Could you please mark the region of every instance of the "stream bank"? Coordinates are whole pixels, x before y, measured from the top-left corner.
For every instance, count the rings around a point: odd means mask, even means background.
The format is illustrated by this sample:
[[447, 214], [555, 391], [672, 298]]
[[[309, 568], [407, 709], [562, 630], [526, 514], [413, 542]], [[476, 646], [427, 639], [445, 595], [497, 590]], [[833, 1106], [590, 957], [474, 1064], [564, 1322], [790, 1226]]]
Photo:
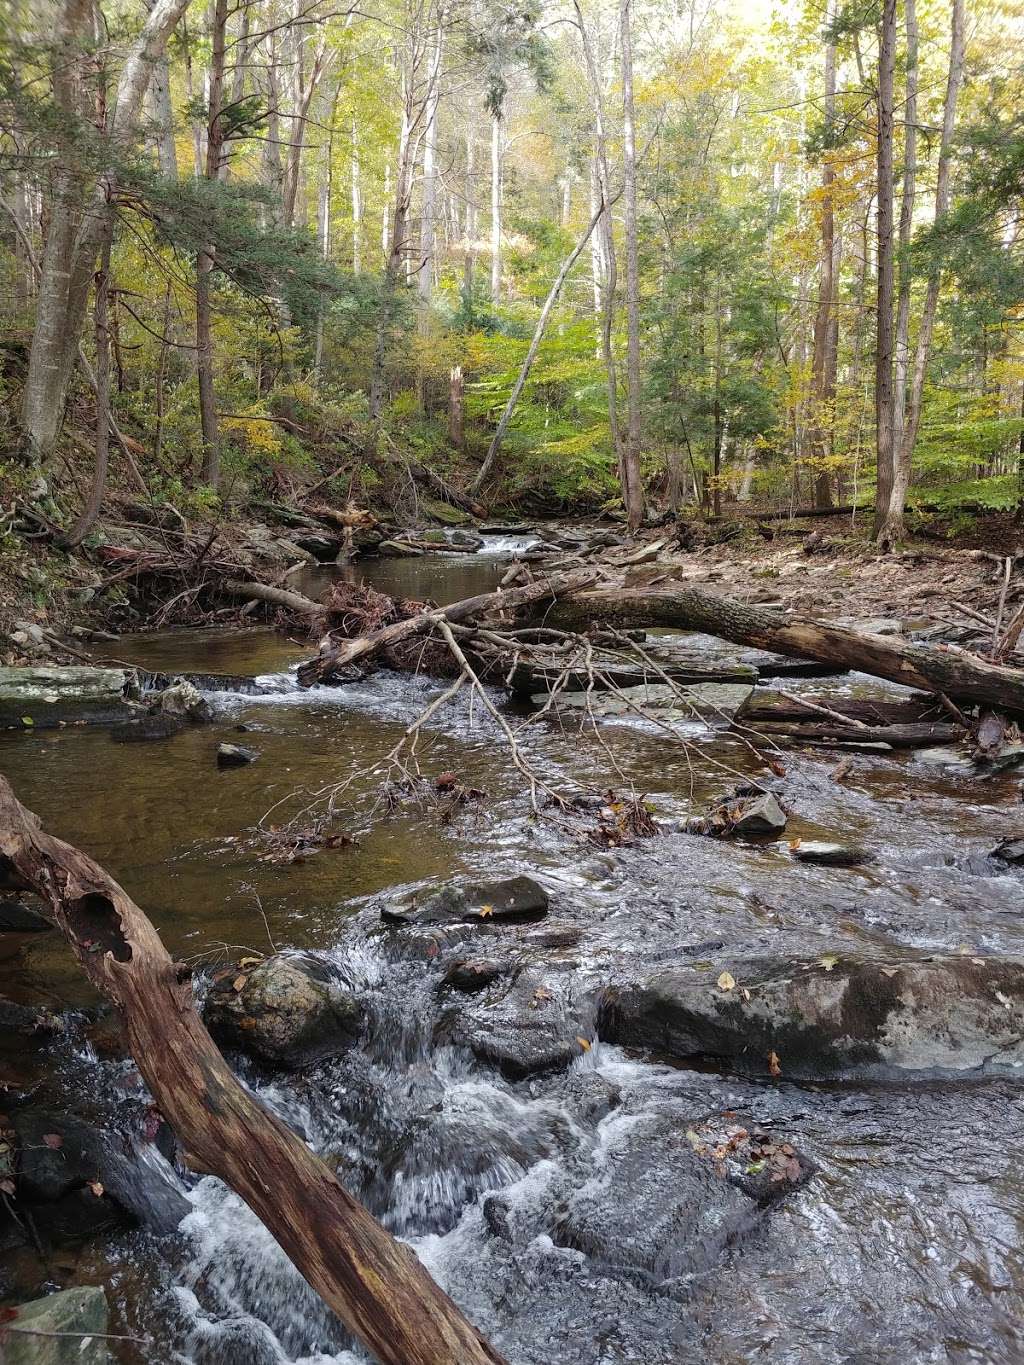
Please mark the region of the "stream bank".
[[[993, 1064], [976, 1052], [956, 1074], [935, 1051], [907, 1070], [877, 1056], [807, 1072], [781, 1047], [775, 1076], [764, 1046], [748, 1049], [743, 994], [786, 972], [838, 991], [852, 964], [877, 964], [876, 985], [933, 959], [983, 980], [1024, 954], [1019, 918], [1020, 874], [989, 851], [1020, 832], [1019, 779], [1012, 771], [982, 776], [952, 761], [892, 753], [859, 755], [838, 780], [835, 754], [790, 753], [778, 787], [789, 816], [785, 839], [715, 840], [675, 831], [625, 847], [595, 847], [527, 814], [495, 727], [452, 706], [435, 716], [429, 762], [488, 794], [446, 822], [403, 808], [385, 823], [351, 815], [353, 843], [286, 864], [257, 858], [246, 833], [280, 795], [324, 784], [389, 745], [439, 688], [430, 679], [379, 673], [358, 684], [300, 692], [291, 671], [309, 645], [253, 630], [126, 638], [118, 648], [147, 669], [259, 675], [266, 691], [207, 693], [215, 721], [150, 745], [117, 745], [96, 729], [3, 735], [4, 771], [48, 827], [90, 850], [149, 911], [171, 951], [199, 965], [301, 948], [361, 1009], [357, 1039], [292, 1072], [237, 1057], [244, 1076], [324, 1154], [388, 1227], [409, 1238], [452, 1294], [515, 1363], [701, 1360], [846, 1360], [854, 1332], [864, 1359], [1019, 1359], [1019, 1091], [1012, 1053]], [[125, 1361], [351, 1361], [348, 1344], [241, 1204], [212, 1179], [184, 1183], [145, 1143], [147, 1109], [64, 949], [51, 933], [22, 938], [5, 967], [4, 993], [27, 1008], [45, 1003], [64, 1029], [19, 1043], [20, 1090], [48, 1078], [26, 1107], [55, 1099], [72, 1113], [89, 1096], [95, 1122], [124, 1133], [191, 1210], [176, 1234], [122, 1231], [51, 1260], [62, 1282], [105, 1282], [118, 1327], [147, 1341], [118, 1348]], [[530, 732], [531, 757], [548, 778], [592, 789], [636, 786], [669, 829], [760, 769], [733, 733], [693, 722], [707, 758], [676, 750], [642, 721], [618, 716], [603, 728], [604, 747], [582, 743], [571, 725]], [[380, 912], [411, 895], [421, 905], [436, 886], [529, 875], [548, 896], [547, 912], [522, 921], [388, 926]], [[681, 1047], [679, 1029], [623, 1026], [629, 994], [680, 971], [704, 1004], [728, 1000], [736, 1047]], [[405, 594], [414, 574], [431, 573], [434, 599], [490, 587], [502, 566], [473, 559], [380, 561], [378, 586]], [[792, 838], [857, 842], [873, 855], [859, 867], [821, 867], [792, 857]], [[35, 1247], [21, 1245], [5, 1260], [10, 1294], [36, 1293], [43, 1275]], [[800, 1168], [767, 1195], [750, 1183], [761, 1174], [789, 1145]], [[466, 960], [498, 967], [481, 991], [460, 992], [450, 973]], [[238, 740], [258, 752], [252, 765], [218, 773], [215, 746]], [[886, 686], [851, 676], [828, 683], [835, 695], [893, 696]], [[1002, 977], [988, 997], [1013, 1023], [1018, 1005]], [[938, 1019], [935, 1039], [964, 1023]]]

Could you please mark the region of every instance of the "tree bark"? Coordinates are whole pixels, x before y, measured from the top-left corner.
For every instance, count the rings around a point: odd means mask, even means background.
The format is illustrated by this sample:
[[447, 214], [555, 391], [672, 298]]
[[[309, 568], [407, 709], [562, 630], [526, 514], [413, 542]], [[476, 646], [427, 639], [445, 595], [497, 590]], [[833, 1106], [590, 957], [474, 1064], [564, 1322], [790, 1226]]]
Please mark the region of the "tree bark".
[[423, 145], [423, 190], [420, 241], [420, 255], [417, 274], [418, 295], [425, 304], [429, 304], [432, 295], [435, 260], [436, 217], [438, 194], [437, 147], [440, 72], [443, 50], [444, 25], [439, 15], [429, 81], [429, 88], [425, 113], [425, 131]]
[[882, 0], [879, 34], [877, 121], [877, 311], [875, 381], [876, 453], [876, 507], [874, 533], [877, 539], [881, 534], [887, 518], [894, 476], [893, 425], [893, 357], [894, 335], [893, 302], [894, 282], [893, 185], [894, 80], [896, 37], [896, 0]]
[[[925, 300], [919, 328], [909, 395], [898, 448], [894, 450], [894, 472], [885, 519], [879, 538], [884, 543], [894, 543], [904, 536], [904, 514], [912, 467], [912, 460], [920, 421], [924, 387], [930, 353], [941, 279], [941, 268], [933, 267], [929, 273]], [[939, 221], [950, 210], [950, 177], [956, 110], [965, 64], [965, 0], [952, 0], [950, 59], [945, 96], [935, 198], [935, 222]]]
[[[836, 351], [830, 344], [837, 261], [833, 186], [835, 177], [832, 161], [831, 137], [835, 118], [836, 70], [836, 48], [833, 42], [827, 40], [825, 48], [825, 84], [823, 113], [828, 141], [824, 151], [822, 173], [820, 269], [818, 303], [813, 332], [812, 383], [815, 411], [811, 440], [812, 452], [817, 464], [815, 479], [816, 505], [823, 510], [832, 506], [831, 477], [826, 463], [830, 450], [830, 433], [833, 422], [832, 406], [835, 398], [835, 371], [830, 362]], [[835, 0], [829, 0], [826, 16], [826, 26], [835, 21]]]
[[6, 779], [0, 778], [0, 869], [18, 885], [42, 896], [90, 981], [117, 1009], [134, 1059], [160, 1110], [181, 1139], [192, 1167], [225, 1180], [264, 1223], [308, 1282], [382, 1365], [504, 1365], [500, 1358], [432, 1279], [412, 1251], [389, 1235], [298, 1137], [236, 1080], [195, 1010], [189, 968], [171, 960], [151, 922], [111, 877], [87, 855], [42, 831], [37, 818], [20, 805]]
[[[112, 207], [116, 172], [110, 164], [98, 176], [91, 197], [72, 148], [67, 157], [58, 156], [50, 226], [41, 266], [36, 325], [34, 329], [22, 405], [22, 421], [27, 459], [42, 466], [52, 455], [63, 418], [67, 389], [75, 362], [95, 266]], [[190, 0], [156, 0], [121, 70], [108, 135], [115, 150], [128, 146], [154, 66], [164, 51], [168, 37]], [[74, 53], [83, 35], [91, 6], [83, 0], [68, 0], [61, 12], [60, 38], [66, 54], [57, 53], [54, 74], [58, 105], [74, 111], [80, 92], [72, 88], [77, 80]]]
[[465, 383], [462, 367], [458, 365], [451, 368], [450, 374], [448, 423], [449, 427], [449, 440], [456, 449], [463, 450], [465, 445], [464, 408]]
[[623, 100], [627, 345], [627, 427], [622, 456], [623, 496], [629, 530], [636, 531], [642, 523], [644, 512], [644, 497], [640, 471], [641, 437], [641, 377], [636, 155], [632, 60], [632, 0], [621, 0], [620, 18]]
[[96, 354], [95, 421], [95, 459], [92, 483], [85, 507], [63, 540], [65, 548], [74, 548], [80, 545], [97, 520], [106, 490], [109, 458], [110, 412], [110, 344], [108, 320], [109, 280], [112, 232], [108, 232], [102, 245], [100, 265], [96, 276], [94, 292], [94, 319]]
[[948, 647], [937, 648], [860, 632], [808, 618], [790, 616], [702, 591], [668, 586], [648, 588], [600, 588], [574, 592], [560, 600], [550, 619], [552, 624], [581, 628], [592, 622], [701, 631], [743, 645], [859, 671], [955, 699], [1024, 713], [1024, 670], [1009, 668]]
[[[906, 39], [906, 91], [904, 103], [904, 165], [898, 234], [899, 252], [895, 339], [895, 356], [893, 434], [894, 461], [898, 460], [905, 425], [909, 358], [909, 335], [911, 292], [911, 271], [908, 252], [912, 234], [916, 190], [918, 59], [919, 38], [916, 14], [916, 0], [904, 0]], [[894, 465], [894, 487], [897, 476]]]
[[501, 257], [502, 167], [501, 130], [501, 116], [494, 113], [492, 117], [491, 140], [491, 300], [496, 303], [500, 301], [502, 272]]
[[[218, 488], [220, 471], [220, 442], [215, 389], [212, 325], [211, 278], [215, 266], [216, 244], [210, 241], [198, 254], [196, 268], [196, 347], [201, 431], [203, 448], [202, 480], [214, 489]], [[213, 182], [220, 179], [224, 141], [221, 113], [226, 55], [226, 40], [229, 0], [215, 0], [212, 12], [211, 52], [206, 145], [205, 178]]]

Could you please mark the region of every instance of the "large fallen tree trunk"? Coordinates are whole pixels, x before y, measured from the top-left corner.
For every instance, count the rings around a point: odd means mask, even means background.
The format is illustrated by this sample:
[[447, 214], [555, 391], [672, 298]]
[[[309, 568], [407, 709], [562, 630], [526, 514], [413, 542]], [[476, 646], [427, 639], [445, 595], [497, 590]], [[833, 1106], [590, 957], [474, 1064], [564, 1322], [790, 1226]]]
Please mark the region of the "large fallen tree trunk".
[[740, 644], [790, 656], [839, 665], [964, 702], [1024, 713], [1024, 670], [1007, 667], [946, 646], [928, 646], [889, 636], [880, 636], [742, 603], [701, 590], [667, 583], [645, 588], [600, 588], [577, 591], [560, 601], [550, 623], [582, 629], [592, 623], [673, 628], [703, 632]]
[[600, 578], [599, 570], [582, 569], [531, 582], [521, 587], [481, 594], [444, 607], [431, 609], [391, 624], [369, 634], [348, 639], [338, 643], [329, 640], [316, 657], [303, 663], [298, 670], [298, 682], [305, 687], [328, 681], [348, 665], [432, 630], [439, 621], [460, 622], [494, 613], [554, 602], [561, 596], [593, 584]]
[[384, 1365], [503, 1365], [502, 1357], [486, 1343], [434, 1281], [412, 1251], [387, 1233], [299, 1138], [237, 1081], [194, 1009], [189, 968], [172, 961], [147, 917], [93, 859], [41, 830], [37, 818], [20, 805], [7, 781], [0, 777], [0, 880], [41, 894], [92, 983], [117, 1007], [136, 1063], [157, 1104], [185, 1146], [190, 1165], [219, 1177], [241, 1196], [274, 1235], [296, 1267], [363, 1345]]

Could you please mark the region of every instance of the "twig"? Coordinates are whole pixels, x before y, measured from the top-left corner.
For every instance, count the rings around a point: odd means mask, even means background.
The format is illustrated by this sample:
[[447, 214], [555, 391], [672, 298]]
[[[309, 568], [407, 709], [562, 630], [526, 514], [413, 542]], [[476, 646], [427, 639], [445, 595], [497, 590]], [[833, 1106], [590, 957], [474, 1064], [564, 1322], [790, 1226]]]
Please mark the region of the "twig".
[[997, 612], [992, 637], [991, 654], [993, 658], [997, 657], [999, 637], [1004, 613], [1006, 598], [1013, 569], [1014, 559], [1008, 556], [1005, 561], [1003, 582], [998, 602]]

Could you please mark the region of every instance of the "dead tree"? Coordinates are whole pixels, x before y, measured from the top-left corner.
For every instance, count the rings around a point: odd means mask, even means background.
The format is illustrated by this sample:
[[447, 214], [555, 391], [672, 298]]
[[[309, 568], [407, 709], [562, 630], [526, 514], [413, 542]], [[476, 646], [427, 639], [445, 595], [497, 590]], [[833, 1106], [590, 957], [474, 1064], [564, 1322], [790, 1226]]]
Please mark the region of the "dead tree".
[[0, 871], [6, 880], [42, 896], [90, 981], [118, 1010], [133, 1057], [158, 1106], [182, 1141], [190, 1166], [223, 1179], [258, 1215], [308, 1282], [382, 1365], [503, 1365], [502, 1357], [489, 1346], [433, 1280], [412, 1250], [388, 1234], [297, 1136], [238, 1082], [195, 1011], [189, 969], [171, 959], [149, 919], [95, 861], [69, 844], [43, 833], [37, 818], [18, 802], [8, 782], [0, 777]]

